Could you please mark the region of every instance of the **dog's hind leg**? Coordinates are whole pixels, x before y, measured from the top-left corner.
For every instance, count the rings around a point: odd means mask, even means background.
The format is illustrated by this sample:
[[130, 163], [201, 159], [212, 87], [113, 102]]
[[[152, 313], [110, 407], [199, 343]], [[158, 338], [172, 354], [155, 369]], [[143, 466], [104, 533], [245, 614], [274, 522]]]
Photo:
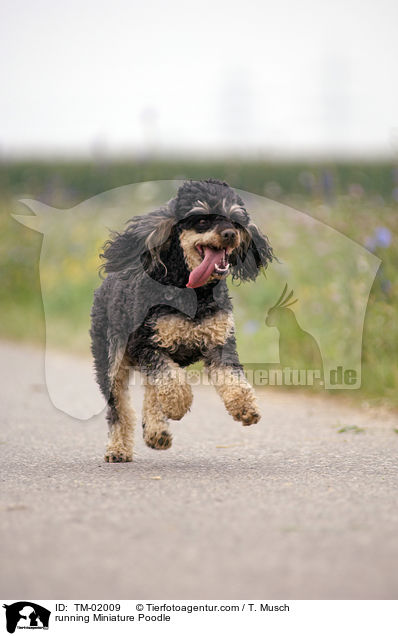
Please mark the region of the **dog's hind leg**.
[[134, 410], [130, 407], [128, 388], [130, 366], [124, 357], [117, 371], [112, 383], [111, 395], [108, 401], [108, 410], [107, 417], [109, 428], [109, 434], [108, 443], [105, 456], [105, 461], [112, 463], [121, 462], [128, 462], [132, 461], [133, 449], [133, 437], [136, 418]]
[[143, 406], [143, 416], [142, 420], [143, 430], [143, 435], [146, 445], [153, 449], [164, 450], [168, 449], [172, 444], [172, 436], [169, 430], [167, 419], [162, 410], [157, 396], [157, 392], [155, 387], [152, 383], [148, 382], [145, 388], [145, 394]]

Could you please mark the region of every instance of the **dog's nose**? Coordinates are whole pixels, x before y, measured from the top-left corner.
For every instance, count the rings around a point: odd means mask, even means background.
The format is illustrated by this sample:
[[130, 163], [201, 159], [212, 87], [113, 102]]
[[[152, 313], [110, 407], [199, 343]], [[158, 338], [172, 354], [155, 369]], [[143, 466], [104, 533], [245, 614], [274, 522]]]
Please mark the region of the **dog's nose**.
[[236, 231], [233, 229], [226, 229], [221, 232], [221, 236], [224, 242], [229, 243], [229, 244], [233, 243], [236, 237]]

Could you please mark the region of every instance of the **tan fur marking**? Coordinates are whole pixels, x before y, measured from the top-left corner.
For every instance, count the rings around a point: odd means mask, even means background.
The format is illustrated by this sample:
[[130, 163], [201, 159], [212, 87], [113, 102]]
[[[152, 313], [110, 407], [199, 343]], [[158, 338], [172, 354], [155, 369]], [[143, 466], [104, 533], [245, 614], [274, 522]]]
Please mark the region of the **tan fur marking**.
[[[241, 212], [243, 215], [244, 213], [244, 209], [241, 205], [237, 204], [235, 204], [231, 206], [227, 212], [230, 215], [235, 212]], [[224, 198], [223, 202], [224, 212], [225, 210], [225, 205], [224, 207], [225, 200]]]
[[132, 461], [133, 449], [133, 438], [136, 419], [135, 412], [130, 406], [128, 388], [130, 367], [125, 357], [121, 361], [112, 384], [112, 391], [115, 401], [115, 405], [119, 417], [118, 421], [113, 424], [109, 433], [109, 438], [105, 456], [105, 461], [112, 463], [119, 462], [127, 462]]
[[[212, 236], [217, 237], [216, 232], [207, 232], [201, 234], [192, 229], [187, 230], [183, 230], [180, 235], [180, 244], [183, 250], [185, 260], [190, 271], [191, 271], [202, 262], [202, 258], [195, 245], [202, 244], [206, 244], [206, 235], [212, 234]], [[214, 243], [215, 247], [218, 244]]]
[[213, 316], [208, 317], [198, 323], [188, 318], [176, 315], [160, 317], [156, 323], [156, 331], [152, 339], [159, 345], [172, 351], [174, 351], [181, 345], [196, 347], [203, 349], [207, 349], [224, 344], [234, 328], [233, 314], [220, 311]]
[[148, 383], [145, 389], [145, 394], [143, 406], [143, 425], [144, 423], [143, 435], [146, 445], [154, 449], [165, 450], [171, 447], [172, 443], [172, 436], [169, 430], [169, 426], [166, 418], [161, 409], [157, 396], [155, 386]]
[[[202, 245], [212, 247], [216, 249], [223, 249], [220, 235], [213, 229], [203, 233], [199, 233], [192, 229], [187, 230], [183, 230], [180, 235], [180, 244], [183, 250], [185, 260], [189, 270], [191, 271], [201, 264], [202, 260], [203, 260], [196, 247], [198, 245]], [[239, 247], [241, 240], [241, 232], [238, 230], [237, 235], [235, 249]], [[221, 278], [216, 274], [212, 274], [209, 279], [209, 281]]]
[[187, 383], [185, 371], [181, 367], [170, 360], [168, 370], [155, 378], [154, 385], [156, 388], [156, 395], [162, 411], [166, 417], [175, 420], [181, 419], [191, 407], [193, 397], [191, 386]]
[[122, 364], [125, 353], [125, 349], [120, 347], [116, 347], [111, 345], [109, 355], [109, 360], [111, 364], [109, 372], [110, 380], [112, 385], [115, 376], [121, 364]]
[[165, 218], [159, 217], [159, 221], [156, 228], [152, 231], [146, 239], [145, 243], [151, 254], [152, 258], [152, 265], [159, 263], [164, 264], [160, 257], [160, 252], [161, 248], [165, 248], [170, 236], [175, 220], [173, 217], [169, 218]]
[[208, 203], [200, 200], [197, 200], [195, 205], [190, 211], [191, 213], [196, 212], [201, 212], [205, 211], [206, 212], [210, 212], [210, 208]]
[[255, 398], [253, 389], [244, 376], [244, 374], [229, 367], [218, 367], [211, 365], [209, 369], [210, 378], [223, 401], [227, 410], [234, 419], [241, 422], [245, 426], [253, 424], [258, 422], [260, 418]]

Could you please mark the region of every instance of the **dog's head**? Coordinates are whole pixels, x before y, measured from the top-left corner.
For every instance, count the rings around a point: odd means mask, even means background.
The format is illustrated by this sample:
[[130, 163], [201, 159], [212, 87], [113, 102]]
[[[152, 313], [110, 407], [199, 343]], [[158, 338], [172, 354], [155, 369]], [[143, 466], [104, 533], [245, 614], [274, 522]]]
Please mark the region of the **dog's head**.
[[143, 217], [134, 217], [125, 233], [116, 235], [105, 246], [103, 256], [107, 261], [104, 266], [105, 272], [134, 270], [140, 262], [148, 272], [153, 272], [175, 284], [182, 284], [192, 288], [201, 287], [211, 282], [216, 282], [231, 273], [234, 279], [254, 280], [261, 269], [266, 267], [273, 258], [272, 249], [267, 239], [250, 219], [243, 202], [236, 192], [225, 183], [212, 179], [202, 181], [187, 181], [179, 188], [176, 198], [169, 202], [168, 206]]
[[233, 279], [254, 280], [261, 268], [265, 268], [274, 255], [267, 239], [251, 221], [242, 200], [228, 184], [212, 179], [204, 181], [187, 181], [179, 189], [175, 203], [175, 215], [178, 221], [179, 241], [189, 273], [188, 287], [194, 288], [203, 286], [209, 282], [224, 278], [231, 272]]

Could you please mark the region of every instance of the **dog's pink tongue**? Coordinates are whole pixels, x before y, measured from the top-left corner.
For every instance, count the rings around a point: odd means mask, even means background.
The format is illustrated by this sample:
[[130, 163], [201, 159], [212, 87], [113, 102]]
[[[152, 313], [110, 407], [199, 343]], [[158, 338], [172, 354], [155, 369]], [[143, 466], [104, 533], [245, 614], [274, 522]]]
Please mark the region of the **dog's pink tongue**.
[[216, 264], [220, 264], [223, 258], [224, 254], [223, 250], [215, 250], [208, 247], [204, 247], [205, 256], [201, 264], [191, 271], [187, 285], [188, 288], [196, 288], [205, 284], [214, 271]]

